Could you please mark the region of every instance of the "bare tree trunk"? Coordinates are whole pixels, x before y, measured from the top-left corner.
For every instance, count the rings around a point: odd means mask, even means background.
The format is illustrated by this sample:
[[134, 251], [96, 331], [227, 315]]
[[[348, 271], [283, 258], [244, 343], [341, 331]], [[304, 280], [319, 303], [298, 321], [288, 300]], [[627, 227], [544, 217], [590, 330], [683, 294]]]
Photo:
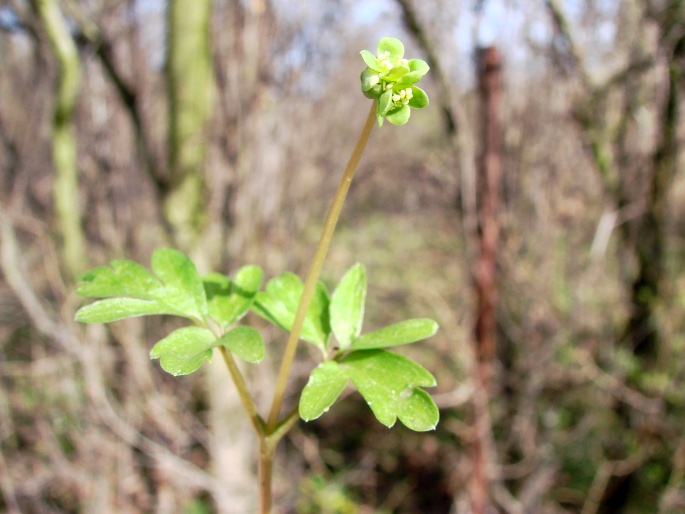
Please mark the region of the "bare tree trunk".
[[55, 170], [54, 197], [58, 227], [62, 242], [62, 257], [67, 272], [73, 276], [84, 270], [87, 264], [84, 236], [80, 220], [75, 128], [73, 119], [81, 76], [81, 67], [77, 49], [56, 0], [35, 0], [34, 7], [43, 25], [58, 62], [58, 79], [52, 130], [52, 153]]
[[501, 104], [502, 88], [501, 55], [494, 46], [479, 51], [478, 59], [482, 117], [482, 139], [483, 143], [478, 184], [479, 255], [475, 264], [474, 279], [477, 301], [476, 323], [474, 329], [474, 353], [476, 357], [476, 392], [474, 396], [474, 419], [475, 435], [473, 443], [474, 469], [471, 486], [471, 506], [473, 514], [484, 514], [489, 503], [489, 484], [488, 467], [491, 460], [489, 453], [491, 426], [488, 410], [490, 371], [491, 362], [495, 354], [497, 286], [496, 288], [497, 252], [499, 236], [499, 223], [497, 215], [499, 210], [500, 197], [502, 140], [501, 131]]

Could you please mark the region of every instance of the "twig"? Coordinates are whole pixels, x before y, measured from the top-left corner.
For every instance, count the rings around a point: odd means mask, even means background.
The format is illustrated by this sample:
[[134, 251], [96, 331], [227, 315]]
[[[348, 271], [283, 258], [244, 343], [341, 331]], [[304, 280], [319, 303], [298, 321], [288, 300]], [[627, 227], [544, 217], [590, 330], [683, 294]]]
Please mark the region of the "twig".
[[603, 461], [598, 468], [582, 508], [581, 514], [596, 514], [599, 508], [607, 486], [616, 466], [615, 462], [607, 461]]
[[591, 381], [612, 394], [617, 398], [625, 402], [630, 405], [635, 409], [650, 415], [657, 415], [663, 412], [664, 405], [662, 399], [650, 398], [631, 388], [616, 377], [599, 368], [592, 357], [587, 351], [578, 349], [575, 353], [578, 358], [581, 373], [586, 379]]
[[669, 480], [665, 488], [659, 503], [660, 512], [664, 514], [675, 512], [677, 505], [679, 491], [685, 504], [685, 494], [683, 494], [685, 474], [685, 433], [680, 438], [677, 448], [673, 455], [673, 463]]

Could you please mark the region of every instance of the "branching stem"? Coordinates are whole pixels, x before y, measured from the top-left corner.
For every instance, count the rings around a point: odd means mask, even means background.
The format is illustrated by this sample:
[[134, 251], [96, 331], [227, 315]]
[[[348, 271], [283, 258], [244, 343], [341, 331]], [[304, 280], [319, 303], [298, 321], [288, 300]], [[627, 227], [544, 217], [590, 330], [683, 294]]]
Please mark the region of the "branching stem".
[[376, 105], [374, 101], [354, 150], [348, 162], [324, 223], [324, 228], [305, 282], [303, 292], [288, 340], [279, 372], [270, 413], [266, 425], [257, 412], [256, 407], [244, 379], [231, 354], [225, 347], [219, 346], [220, 351], [239, 394], [242, 403], [249, 417], [259, 441], [259, 514], [270, 514], [272, 498], [271, 490], [274, 452], [278, 442], [295, 424], [299, 418], [297, 406], [282, 420], [278, 421], [285, 393], [288, 378], [305, 318], [328, 252], [334, 231], [338, 221], [354, 175], [376, 119]]

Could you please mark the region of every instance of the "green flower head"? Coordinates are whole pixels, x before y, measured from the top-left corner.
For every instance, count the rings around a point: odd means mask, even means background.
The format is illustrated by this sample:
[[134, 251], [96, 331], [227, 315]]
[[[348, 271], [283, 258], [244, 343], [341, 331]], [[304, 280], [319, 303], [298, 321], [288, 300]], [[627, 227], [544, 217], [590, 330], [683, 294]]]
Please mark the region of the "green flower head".
[[377, 100], [377, 115], [379, 126], [383, 125], [383, 118], [396, 125], [403, 125], [409, 120], [411, 108], [423, 108], [429, 104], [429, 99], [425, 92], [415, 85], [430, 69], [426, 62], [420, 59], [412, 59], [408, 60], [404, 58], [404, 45], [398, 39], [391, 37], [382, 37], [379, 43], [376, 56], [364, 49], [360, 53], [367, 67], [361, 74], [361, 88], [364, 95], [369, 98]]

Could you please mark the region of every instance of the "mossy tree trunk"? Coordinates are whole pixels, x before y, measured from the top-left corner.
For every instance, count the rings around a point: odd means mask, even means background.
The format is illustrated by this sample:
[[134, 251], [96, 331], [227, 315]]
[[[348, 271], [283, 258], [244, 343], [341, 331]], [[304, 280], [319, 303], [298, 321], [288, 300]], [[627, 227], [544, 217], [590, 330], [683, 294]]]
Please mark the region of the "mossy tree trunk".
[[212, 113], [213, 79], [210, 33], [211, 0], [171, 0], [168, 9], [167, 83], [169, 107], [169, 188], [165, 191], [164, 212], [176, 244], [187, 250], [193, 247], [205, 225], [205, 179], [204, 168], [207, 149], [206, 136], [208, 123]]
[[55, 170], [54, 198], [58, 228], [62, 245], [62, 257], [66, 271], [73, 276], [84, 270], [87, 265], [84, 236], [80, 218], [76, 142], [74, 120], [74, 114], [81, 76], [81, 65], [77, 49], [56, 0], [35, 0], [34, 6], [43, 26], [58, 63], [58, 77], [52, 129], [52, 157]]
[[[163, 211], [173, 245], [189, 253], [201, 267], [210, 265], [215, 259], [213, 242], [204, 237], [208, 228], [208, 214], [206, 208], [208, 201], [205, 166], [208, 145], [207, 134], [212, 112], [214, 89], [211, 42], [211, 0], [170, 0], [167, 12], [168, 29], [166, 71], [169, 120], [168, 147], [168, 178], [163, 187]], [[221, 359], [215, 358], [207, 370], [207, 399], [209, 406], [207, 418], [212, 434], [210, 447], [212, 472], [226, 487], [224, 492], [214, 497], [215, 512], [222, 514], [255, 511], [256, 481], [252, 468], [254, 461], [254, 437], [237, 394]]]

